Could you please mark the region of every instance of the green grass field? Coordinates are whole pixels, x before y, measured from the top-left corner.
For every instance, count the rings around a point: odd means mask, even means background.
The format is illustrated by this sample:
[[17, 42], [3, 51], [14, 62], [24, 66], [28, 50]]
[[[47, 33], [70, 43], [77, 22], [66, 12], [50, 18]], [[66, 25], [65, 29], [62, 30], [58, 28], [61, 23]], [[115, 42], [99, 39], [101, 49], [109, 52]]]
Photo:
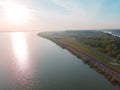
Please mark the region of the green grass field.
[[54, 39], [54, 42], [62, 42], [62, 43], [74, 48], [75, 48], [81, 52], [85, 53], [85, 54], [101, 63], [117, 72], [120, 73], [120, 65], [115, 65], [111, 64], [110, 58], [105, 55], [101, 53], [100, 53], [94, 49], [93, 49], [81, 42], [79, 42], [76, 40], [75, 40], [68, 35], [64, 33], [58, 33], [60, 32], [56, 33], [40, 33], [40, 37], [41, 36], [53, 41]]

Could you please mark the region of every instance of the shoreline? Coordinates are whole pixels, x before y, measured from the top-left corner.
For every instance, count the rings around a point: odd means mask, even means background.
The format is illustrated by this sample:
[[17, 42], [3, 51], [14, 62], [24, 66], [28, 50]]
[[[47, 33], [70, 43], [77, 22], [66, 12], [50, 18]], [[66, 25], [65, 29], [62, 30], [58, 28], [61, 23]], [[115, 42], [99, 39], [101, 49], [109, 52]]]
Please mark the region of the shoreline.
[[110, 31], [100, 31], [104, 33], [111, 34], [112, 35], [120, 38], [120, 35], [115, 34]]
[[93, 58], [78, 50], [76, 48], [69, 45], [66, 45], [65, 43], [53, 38], [49, 38], [42, 35], [39, 35], [39, 36], [49, 40], [53, 42], [54, 43], [55, 43], [62, 48], [67, 50], [74, 55], [79, 58], [85, 63], [89, 65], [89, 66], [93, 68], [98, 72], [105, 76], [105, 78], [106, 78], [113, 83], [117, 83], [120, 87], [120, 73], [105, 65], [101, 62]]

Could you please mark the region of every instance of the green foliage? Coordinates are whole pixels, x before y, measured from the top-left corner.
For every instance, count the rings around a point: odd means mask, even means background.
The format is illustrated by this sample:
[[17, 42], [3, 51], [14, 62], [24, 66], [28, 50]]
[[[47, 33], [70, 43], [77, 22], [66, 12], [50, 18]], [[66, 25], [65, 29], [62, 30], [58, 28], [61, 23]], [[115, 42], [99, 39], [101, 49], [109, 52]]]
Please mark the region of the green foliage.
[[111, 78], [111, 82], [115, 83], [116, 82], [117, 82], [116, 78], [114, 76]]
[[[90, 32], [92, 31], [87, 32], [89, 31], [84, 32], [82, 31], [77, 32], [79, 31], [74, 31], [70, 32], [53, 32], [43, 33], [37, 34], [52, 41], [56, 43], [60, 43], [60, 47], [61, 45], [66, 48], [66, 46], [69, 46], [74, 48], [78, 50], [84, 54], [87, 55], [92, 58], [99, 62], [100, 62], [110, 68], [120, 73], [120, 66], [118, 65], [114, 65], [110, 63], [110, 60], [114, 60], [115, 62], [115, 60], [119, 61], [120, 59], [120, 38], [112, 35], [99, 32], [92, 33], [95, 31]], [[83, 58], [83, 60], [87, 63], [86, 59]], [[108, 57], [109, 56], [114, 58], [115, 59], [112, 59]], [[107, 57], [106, 55], [107, 55], [109, 55]], [[81, 58], [80, 55], [79, 57]], [[100, 53], [101, 52], [103, 53]]]
[[117, 55], [117, 60], [120, 60], [120, 54]]
[[111, 57], [112, 58], [117, 59], [115, 60], [120, 61], [120, 38], [116, 36], [110, 35], [112, 34], [98, 33], [100, 34], [96, 34], [84, 39], [84, 43], [97, 50]]
[[69, 31], [65, 33], [67, 34], [66, 35], [70, 37], [70, 38], [74, 38], [74, 40], [76, 40], [78, 42], [83, 43], [88, 46], [93, 48], [95, 50], [101, 52], [106, 55], [112, 58], [110, 59], [116, 62], [117, 60], [117, 62], [120, 61], [120, 55], [119, 57], [120, 53], [120, 37], [115, 36], [110, 34], [97, 31]]

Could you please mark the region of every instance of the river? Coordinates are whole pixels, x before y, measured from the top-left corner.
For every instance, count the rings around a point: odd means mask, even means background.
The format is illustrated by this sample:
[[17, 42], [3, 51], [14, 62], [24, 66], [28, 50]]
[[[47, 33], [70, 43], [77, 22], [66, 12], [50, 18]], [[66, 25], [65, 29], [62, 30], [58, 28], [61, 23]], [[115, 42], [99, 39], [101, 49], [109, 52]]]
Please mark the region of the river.
[[77, 57], [73, 55], [69, 52], [67, 50], [63, 49], [54, 43], [46, 39], [42, 38], [38, 36], [37, 35], [38, 32], [1, 32], [0, 35], [0, 86], [0, 90], [118, 90], [120, 89], [117, 85], [112, 85], [104, 76], [98, 73], [93, 69], [88, 66], [88, 65], [83, 63], [82, 60], [78, 59]]

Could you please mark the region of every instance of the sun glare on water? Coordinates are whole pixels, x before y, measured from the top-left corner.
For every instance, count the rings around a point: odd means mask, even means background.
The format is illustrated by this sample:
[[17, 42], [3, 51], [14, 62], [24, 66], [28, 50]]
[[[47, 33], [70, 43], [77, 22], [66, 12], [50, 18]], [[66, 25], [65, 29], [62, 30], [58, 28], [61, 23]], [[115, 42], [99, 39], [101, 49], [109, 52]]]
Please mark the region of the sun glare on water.
[[12, 37], [14, 52], [17, 59], [20, 59], [20, 61], [24, 61], [26, 59], [27, 55], [27, 45], [25, 35], [23, 32], [14, 32], [13, 34], [12, 32]]
[[29, 86], [29, 81], [32, 75], [31, 69], [31, 65], [29, 56], [29, 52], [27, 40], [27, 35], [23, 32], [12, 32], [11, 35], [12, 44], [13, 52], [13, 57], [12, 57], [14, 61], [12, 62], [14, 62], [15, 70], [16, 70], [15, 77], [21, 85], [28, 86]]
[[27, 23], [30, 18], [30, 13], [28, 9], [29, 8], [27, 8], [23, 5], [16, 2], [6, 2], [3, 4], [4, 12], [5, 15], [3, 16], [5, 17], [5, 21], [9, 22], [11, 24], [22, 24]]
[[23, 71], [27, 68], [28, 64], [28, 51], [27, 46], [26, 37], [25, 33], [21, 32], [13, 32], [12, 35], [13, 49], [15, 62], [17, 63], [17, 67], [19, 67], [20, 72], [22, 70]]

